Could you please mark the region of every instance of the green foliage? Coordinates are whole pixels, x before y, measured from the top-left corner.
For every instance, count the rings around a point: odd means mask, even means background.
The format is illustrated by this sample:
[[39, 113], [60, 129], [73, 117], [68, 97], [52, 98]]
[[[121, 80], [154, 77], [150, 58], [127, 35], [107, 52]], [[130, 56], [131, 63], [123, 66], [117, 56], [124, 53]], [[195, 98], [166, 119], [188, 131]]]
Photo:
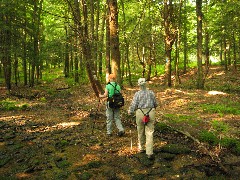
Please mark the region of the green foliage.
[[225, 123], [220, 121], [214, 120], [211, 122], [211, 124], [215, 132], [216, 131], [218, 133], [225, 133], [229, 130], [229, 126]]
[[161, 151], [168, 153], [175, 154], [186, 154], [191, 152], [191, 151], [187, 146], [179, 144], [168, 144], [166, 145], [162, 147], [161, 146]]
[[0, 103], [0, 110], [5, 110], [9, 111], [14, 110], [24, 110], [28, 108], [30, 106], [27, 104], [21, 104], [18, 102], [12, 100], [8, 98], [6, 100], [2, 100]]
[[62, 160], [57, 162], [56, 163], [57, 167], [63, 169], [64, 169], [70, 166], [72, 164], [66, 160]]
[[203, 111], [207, 113], [215, 113], [226, 114], [230, 114], [239, 115], [240, 113], [240, 109], [234, 106], [232, 106], [229, 104], [203, 104], [202, 107]]
[[240, 144], [239, 140], [238, 140], [235, 145], [235, 149], [234, 150], [237, 155], [240, 155]]
[[69, 142], [66, 140], [62, 140], [58, 142], [55, 144], [56, 147], [61, 148], [65, 147], [69, 145]]
[[191, 115], [175, 114], [165, 114], [165, 118], [174, 123], [187, 123], [191, 125], [195, 125], [197, 126], [199, 124], [197, 120], [197, 117], [194, 115], [195, 116]]
[[45, 97], [41, 97], [39, 100], [42, 102], [46, 102], [47, 101]]
[[79, 175], [80, 174], [76, 174], [77, 177], [82, 180], [88, 180], [92, 178], [90, 177], [94, 176], [90, 173], [88, 172], [83, 172], [83, 173]]
[[233, 138], [228, 137], [227, 133], [228, 133], [230, 127], [225, 123], [224, 122], [220, 122], [216, 120], [215, 120], [211, 122], [211, 127], [212, 125], [211, 131], [207, 131], [205, 130], [201, 132], [200, 131], [199, 138], [201, 141], [209, 143], [211, 145], [220, 145], [223, 147], [231, 149], [234, 153], [239, 154], [240, 154], [240, 144], [239, 139]]
[[74, 79], [72, 78], [66, 78], [66, 84], [68, 84], [68, 86], [72, 87], [72, 86], [76, 85], [76, 83]]
[[155, 130], [159, 132], [166, 132], [170, 131], [169, 125], [168, 127], [165, 123], [159, 122], [157, 124], [156, 122]]
[[204, 142], [206, 142], [212, 145], [217, 145], [219, 142], [219, 140], [216, 135], [212, 132], [210, 132], [205, 130], [201, 132], [200, 131], [199, 138], [200, 140]]
[[52, 69], [48, 69], [44, 70], [42, 77], [41, 81], [42, 80], [44, 82], [50, 83], [54, 82], [54, 80], [62, 76], [63, 76], [62, 69], [60, 68], [56, 68]]
[[89, 162], [86, 166], [88, 167], [86, 167], [87, 169], [98, 168], [101, 166], [102, 166], [102, 162], [100, 161], [93, 161]]
[[0, 158], [0, 169], [2, 167], [10, 161], [13, 159], [9, 157], [5, 158]]
[[16, 110], [17, 109], [16, 102], [12, 101], [9, 100], [11, 99], [7, 99], [0, 102], [0, 109], [3, 110]]

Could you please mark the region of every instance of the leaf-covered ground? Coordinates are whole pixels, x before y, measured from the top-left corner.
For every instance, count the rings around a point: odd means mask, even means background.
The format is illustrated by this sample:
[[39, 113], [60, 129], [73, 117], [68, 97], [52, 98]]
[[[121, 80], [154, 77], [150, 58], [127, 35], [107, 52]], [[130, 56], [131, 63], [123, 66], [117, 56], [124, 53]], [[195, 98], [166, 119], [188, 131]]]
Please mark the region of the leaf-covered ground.
[[[240, 72], [226, 73], [219, 67], [212, 67], [206, 82], [206, 90], [194, 90], [194, 80], [196, 75], [193, 70], [188, 74], [181, 77], [182, 85], [175, 88], [168, 88], [163, 85], [162, 77], [154, 77], [148, 87], [155, 92], [160, 104], [157, 110], [157, 121], [154, 142], [155, 161], [148, 160], [144, 154], [138, 153], [137, 148], [137, 132], [133, 117], [127, 115], [127, 109], [137, 88], [125, 86], [123, 91], [126, 101], [126, 105], [122, 110], [121, 116], [126, 132], [125, 137], [118, 137], [115, 125], [113, 137], [106, 137], [105, 116], [105, 101], [97, 99], [89, 86], [85, 86], [69, 88], [64, 82], [64, 80], [60, 78], [49, 84], [43, 84], [36, 89], [22, 88], [14, 88], [10, 95], [2, 86], [0, 90], [1, 109], [0, 114], [0, 179], [99, 179], [211, 179], [237, 179], [240, 174], [240, 145], [238, 150], [236, 145], [240, 135], [239, 129], [240, 123], [239, 107], [240, 103]], [[234, 139], [234, 145], [226, 147], [214, 141], [216, 137], [220, 139]], [[6, 102], [15, 101], [20, 108], [27, 104], [25, 108], [21, 108], [9, 110], [3, 110]], [[207, 144], [204, 140], [208, 140]]]

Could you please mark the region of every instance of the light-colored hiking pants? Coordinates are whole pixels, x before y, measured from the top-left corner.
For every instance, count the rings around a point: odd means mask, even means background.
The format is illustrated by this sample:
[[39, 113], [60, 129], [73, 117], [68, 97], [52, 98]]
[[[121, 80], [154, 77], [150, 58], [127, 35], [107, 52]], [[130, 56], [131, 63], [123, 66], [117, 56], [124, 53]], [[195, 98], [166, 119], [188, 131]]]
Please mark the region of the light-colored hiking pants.
[[106, 119], [107, 127], [107, 134], [112, 134], [112, 131], [113, 121], [115, 121], [116, 127], [117, 127], [119, 132], [122, 131], [124, 131], [120, 117], [120, 109], [115, 109], [109, 108], [107, 107], [106, 111], [107, 121]]
[[[149, 114], [150, 120], [147, 124], [148, 125], [144, 125], [142, 122], [142, 119], [144, 115], [140, 109], [136, 110], [136, 120], [138, 135], [138, 144], [139, 150], [145, 150], [146, 147], [146, 154], [148, 155], [152, 155], [153, 153], [153, 137], [155, 122], [155, 108], [152, 108], [152, 109]], [[145, 109], [142, 109], [144, 113], [146, 113], [151, 109], [149, 108]]]

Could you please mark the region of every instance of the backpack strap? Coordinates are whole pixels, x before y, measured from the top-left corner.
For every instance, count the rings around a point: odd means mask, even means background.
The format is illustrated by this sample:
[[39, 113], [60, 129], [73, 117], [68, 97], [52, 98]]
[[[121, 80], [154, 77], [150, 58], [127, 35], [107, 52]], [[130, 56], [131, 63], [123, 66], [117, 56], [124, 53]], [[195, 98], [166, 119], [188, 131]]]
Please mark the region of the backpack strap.
[[120, 91], [116, 89], [116, 88], [118, 84], [116, 82], [116, 85], [114, 86], [109, 82], [108, 84], [109, 84], [114, 87], [114, 93], [115, 93], [115, 90], [119, 92], [120, 94]]
[[151, 107], [150, 110], [145, 114], [141, 108], [139, 108], [145, 116], [149, 114], [149, 113], [152, 109]]

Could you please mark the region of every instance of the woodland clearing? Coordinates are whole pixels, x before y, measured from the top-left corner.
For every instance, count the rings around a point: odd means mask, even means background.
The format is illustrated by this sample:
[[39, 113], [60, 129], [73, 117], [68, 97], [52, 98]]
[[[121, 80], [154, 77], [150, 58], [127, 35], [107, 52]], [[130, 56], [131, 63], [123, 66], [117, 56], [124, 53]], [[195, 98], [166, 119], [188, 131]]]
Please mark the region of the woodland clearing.
[[[161, 105], [157, 109], [157, 119], [154, 140], [155, 161], [148, 160], [144, 154], [138, 153], [137, 148], [137, 132], [133, 117], [127, 115], [127, 110], [134, 94], [139, 87], [124, 86], [123, 92], [126, 104], [122, 109], [121, 115], [126, 134], [122, 137], [118, 137], [115, 126], [115, 134], [111, 137], [106, 137], [105, 116], [105, 100], [99, 101], [89, 85], [69, 87], [64, 83], [64, 78], [60, 78], [49, 84], [42, 84], [35, 88], [18, 87], [13, 89], [10, 94], [1, 86], [0, 91], [0, 127], [1, 131], [0, 144], [0, 179], [113, 179], [206, 179], [237, 179], [240, 175], [240, 134], [239, 130], [240, 124], [240, 72], [224, 72], [222, 68], [212, 66], [205, 84], [206, 90], [194, 90], [194, 79], [196, 75], [194, 70], [185, 75], [181, 76], [182, 84], [173, 88], [168, 88], [162, 85], [162, 77], [154, 77], [149, 83], [148, 87], [154, 91]], [[10, 106], [13, 101], [14, 107]]]

